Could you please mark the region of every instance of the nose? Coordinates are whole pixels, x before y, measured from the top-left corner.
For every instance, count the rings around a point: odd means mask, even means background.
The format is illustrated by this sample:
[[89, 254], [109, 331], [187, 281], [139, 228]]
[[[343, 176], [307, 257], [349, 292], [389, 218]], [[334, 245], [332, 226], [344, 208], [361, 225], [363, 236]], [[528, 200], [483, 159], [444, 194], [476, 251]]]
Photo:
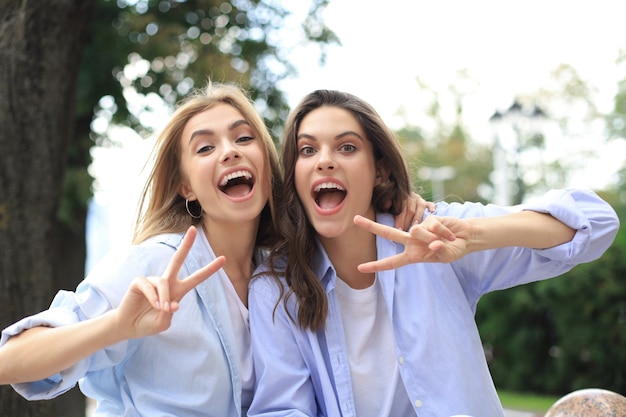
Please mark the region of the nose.
[[329, 170], [333, 170], [335, 164], [332, 158], [331, 150], [323, 146], [318, 152], [319, 157], [317, 163], [316, 169], [319, 171]]
[[224, 145], [223, 146], [222, 159], [221, 157], [222, 162], [228, 162], [232, 160], [240, 159], [241, 155], [235, 146], [229, 141], [225, 141]]

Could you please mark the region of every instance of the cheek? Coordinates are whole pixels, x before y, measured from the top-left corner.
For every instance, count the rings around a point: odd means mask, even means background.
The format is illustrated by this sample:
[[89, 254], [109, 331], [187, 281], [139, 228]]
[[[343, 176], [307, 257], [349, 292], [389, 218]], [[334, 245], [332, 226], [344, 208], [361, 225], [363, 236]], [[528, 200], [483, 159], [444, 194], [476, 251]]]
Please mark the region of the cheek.
[[271, 168], [269, 162], [266, 163], [265, 153], [259, 148], [257, 153], [254, 157], [255, 159], [253, 163], [256, 167], [258, 178], [258, 185], [262, 187], [263, 194], [266, 196], [270, 196], [273, 181]]

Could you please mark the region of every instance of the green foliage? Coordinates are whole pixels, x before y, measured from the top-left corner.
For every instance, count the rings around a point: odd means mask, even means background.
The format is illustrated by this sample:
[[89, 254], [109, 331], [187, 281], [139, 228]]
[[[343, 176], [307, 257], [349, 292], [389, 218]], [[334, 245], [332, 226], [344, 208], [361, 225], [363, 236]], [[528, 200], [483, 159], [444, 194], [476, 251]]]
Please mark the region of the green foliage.
[[500, 389], [543, 393], [560, 396], [580, 388], [597, 387], [619, 392], [626, 392], [626, 282], [626, 232], [622, 228], [615, 242], [599, 260], [578, 266], [561, 277], [490, 294], [481, 299], [476, 317], [496, 386]]
[[[130, 108], [127, 89], [131, 88], [140, 95], [156, 94], [170, 106], [174, 106], [194, 88], [203, 86], [208, 79], [217, 82], [235, 82], [250, 90], [251, 96], [265, 108], [265, 117], [270, 126], [280, 125], [288, 110], [283, 93], [276, 88], [277, 82], [295, 71], [281, 45], [279, 34], [288, 13], [279, 2], [264, 0], [194, 0], [178, 1], [156, 0], [98, 0], [98, 9], [94, 22], [93, 41], [86, 52], [85, 71], [90, 75], [94, 72], [100, 73], [98, 88], [97, 98], [108, 95], [114, 99], [114, 105], [108, 103], [106, 108], [99, 107], [113, 122], [126, 124], [140, 131], [151, 128], [141, 124], [141, 112], [150, 110], [150, 103], [143, 108]], [[303, 24], [303, 42], [314, 42], [320, 45], [337, 42], [336, 36], [324, 24], [318, 11], [327, 5], [327, 0], [311, 0], [311, 13]], [[104, 49], [112, 54], [101, 54]]]
[[560, 398], [553, 396], [547, 396], [499, 390], [498, 393], [499, 398], [505, 409], [529, 411], [531, 412], [544, 413], [549, 410], [552, 405]]
[[[278, 32], [283, 26], [287, 13], [278, 1], [264, 0], [96, 0], [96, 5], [82, 57], [77, 84], [75, 135], [68, 150], [65, 192], [58, 217], [65, 226], [80, 233], [77, 223], [83, 221], [84, 206], [91, 197], [91, 180], [86, 170], [91, 162], [90, 149], [95, 144], [107, 144], [107, 130], [92, 131], [93, 118], [132, 127], [140, 134], [149, 134], [153, 127], [144, 122], [143, 115], [152, 111], [156, 98], [172, 107], [194, 88], [203, 86], [209, 78], [216, 82], [235, 82], [247, 89], [262, 111], [267, 124], [277, 138], [288, 110], [285, 96], [276, 87], [277, 81], [295, 72], [288, 59], [288, 53], [280, 47]], [[310, 0], [310, 13], [302, 27], [302, 43], [311, 42], [319, 45], [322, 56], [325, 45], [339, 42], [336, 36], [324, 24], [319, 11], [327, 5], [328, 0]]]
[[[626, 139], [626, 77], [618, 82], [618, 90], [615, 95], [614, 100], [614, 109], [607, 119], [609, 132], [612, 138], [619, 138]], [[624, 68], [626, 65], [626, 49], [623, 49], [620, 53], [617, 63]]]
[[[492, 164], [491, 151], [485, 146], [474, 143], [467, 137], [463, 126], [458, 124], [450, 132], [443, 130], [436, 133], [434, 140], [426, 141], [421, 131], [416, 128], [404, 128], [397, 133], [412, 171], [412, 179], [418, 192], [427, 200], [432, 201], [433, 197], [449, 201], [475, 201], [486, 202], [485, 198], [479, 194], [480, 187], [490, 184], [489, 174], [492, 170]], [[454, 169], [454, 176], [442, 181], [444, 195], [434, 196], [434, 181], [430, 181], [422, 168], [438, 169], [442, 167], [449, 167]]]
[[[577, 267], [560, 277], [486, 295], [479, 304], [476, 316], [490, 368], [498, 389], [554, 395], [558, 397], [580, 388], [598, 387], [620, 392], [626, 392], [626, 231], [621, 230], [611, 248], [597, 261]], [[422, 95], [433, 98], [424, 111], [434, 120], [430, 131], [421, 126], [408, 126], [397, 132], [413, 171], [413, 178], [424, 198], [432, 200], [432, 183], [418, 171], [420, 167], [452, 166], [456, 172], [453, 178], [444, 181], [445, 200], [490, 201], [492, 150], [473, 142], [464, 127], [462, 117], [463, 92], [451, 85], [450, 91], [456, 110], [454, 121], [447, 124], [442, 116], [442, 95], [434, 93]], [[537, 103], [547, 111], [549, 122], [557, 124], [564, 136], [574, 138], [584, 136], [590, 126], [601, 117], [594, 103], [594, 92], [571, 66], [561, 66], [555, 71], [553, 87], [531, 96], [519, 97], [523, 103]], [[535, 172], [535, 183], [520, 177], [526, 190], [535, 194], [545, 189], [563, 187], [569, 173], [577, 167], [567, 159], [544, 160], [540, 158], [527, 158], [520, 173]], [[622, 170], [618, 187], [599, 194], [616, 209], [621, 220], [626, 218], [626, 177]], [[523, 138], [523, 148], [536, 155], [550, 138], [542, 135], [530, 135]]]
[[[427, 200], [466, 201], [486, 202], [492, 187], [490, 177], [493, 165], [490, 146], [475, 142], [468, 134], [463, 119], [463, 106], [464, 98], [474, 86], [474, 81], [463, 70], [457, 74], [459, 78], [449, 86], [445, 94], [434, 91], [418, 79], [417, 84], [422, 91], [420, 95], [426, 101], [423, 112], [431, 118], [431, 129], [415, 126], [408, 122], [405, 127], [396, 133], [403, 147], [407, 160], [412, 171], [412, 180], [417, 192]], [[441, 102], [451, 102], [450, 108], [452, 114], [444, 115]], [[449, 122], [450, 117], [454, 122]]]
[[[476, 316], [490, 368], [498, 389], [554, 395], [558, 397], [580, 388], [597, 387], [626, 393], [626, 231], [622, 228], [611, 248], [597, 261], [579, 266], [560, 277], [486, 295], [479, 304]], [[423, 197], [428, 200], [433, 200], [432, 183], [418, 171], [420, 167], [454, 167], [455, 177], [444, 181], [445, 200], [489, 201], [493, 165], [491, 148], [474, 143], [464, 127], [462, 117], [463, 90], [452, 85], [449, 92], [456, 109], [454, 121], [447, 124], [443, 117], [442, 95], [429, 90], [427, 86], [420, 84], [427, 97], [433, 97], [424, 112], [432, 118], [432, 130], [410, 125], [397, 132], [413, 171], [413, 179]], [[530, 96], [519, 97], [522, 104], [536, 103], [547, 112], [548, 121], [559, 128], [562, 135], [572, 139], [598, 134], [591, 128], [604, 117], [595, 106], [595, 90], [584, 81], [573, 67], [562, 65], [553, 72], [553, 85]], [[572, 158], [559, 157], [551, 160], [540, 157], [549, 139], [541, 134], [530, 134], [520, 138], [521, 150], [535, 157], [525, 158], [517, 179], [530, 195], [565, 186], [568, 175], [587, 154]], [[626, 79], [619, 84], [614, 114], [608, 119], [614, 122], [613, 137], [626, 137]], [[620, 181], [616, 188], [599, 194], [616, 209], [620, 219], [626, 219], [626, 166], [618, 175]]]

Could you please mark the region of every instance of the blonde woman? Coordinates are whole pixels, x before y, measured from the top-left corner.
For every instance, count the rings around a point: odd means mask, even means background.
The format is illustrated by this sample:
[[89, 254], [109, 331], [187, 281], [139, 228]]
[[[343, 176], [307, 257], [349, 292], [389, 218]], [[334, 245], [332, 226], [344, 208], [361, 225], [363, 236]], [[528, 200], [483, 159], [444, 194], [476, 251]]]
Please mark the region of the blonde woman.
[[274, 144], [264, 124], [247, 96], [237, 86], [210, 84], [178, 108], [158, 139], [155, 151], [155, 163], [144, 190], [133, 246], [110, 255], [97, 266], [73, 292], [60, 291], [47, 311], [24, 319], [3, 331], [0, 352], [0, 384], [10, 384], [25, 397], [33, 400], [50, 398], [65, 392], [78, 382], [83, 392], [97, 401], [94, 416], [244, 416], [251, 400], [254, 382], [247, 316], [248, 281], [260, 260], [259, 251], [272, 243], [277, 233], [273, 219], [274, 205], [282, 184]]

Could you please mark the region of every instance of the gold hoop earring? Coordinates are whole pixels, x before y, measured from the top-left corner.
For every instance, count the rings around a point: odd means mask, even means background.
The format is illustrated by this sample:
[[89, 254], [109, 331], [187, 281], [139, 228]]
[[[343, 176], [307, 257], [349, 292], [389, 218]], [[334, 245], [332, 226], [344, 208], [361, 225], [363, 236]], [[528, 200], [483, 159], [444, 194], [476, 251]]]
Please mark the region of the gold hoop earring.
[[193, 215], [189, 208], [189, 201], [187, 198], [185, 201], [185, 206], [188, 213], [193, 219], [198, 219], [202, 217], [202, 210], [200, 207], [200, 214], [198, 215]]

